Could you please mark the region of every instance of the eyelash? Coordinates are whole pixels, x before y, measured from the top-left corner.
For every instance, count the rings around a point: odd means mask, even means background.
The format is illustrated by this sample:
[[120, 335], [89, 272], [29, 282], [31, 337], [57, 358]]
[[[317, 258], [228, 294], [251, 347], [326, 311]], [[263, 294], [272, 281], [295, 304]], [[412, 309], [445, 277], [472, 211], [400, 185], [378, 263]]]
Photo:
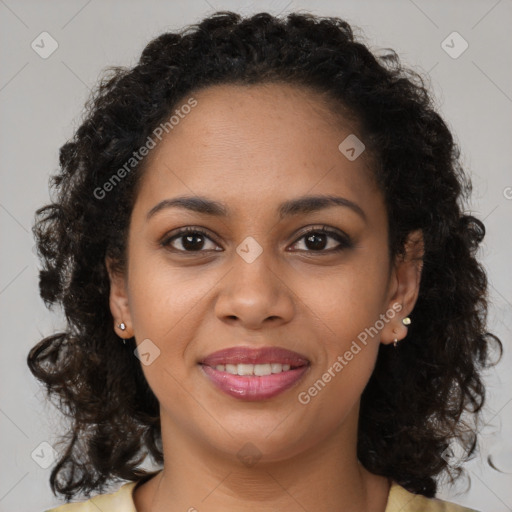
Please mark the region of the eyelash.
[[[343, 235], [324, 226], [320, 228], [313, 228], [301, 234], [301, 236], [291, 245], [294, 245], [312, 233], [325, 234], [334, 239], [339, 243], [339, 246], [333, 249], [332, 248], [327, 250], [323, 249], [318, 251], [312, 250], [300, 250], [298, 251], [322, 254], [330, 254], [340, 252], [343, 250], [352, 248], [353, 244], [351, 240], [347, 235]], [[190, 251], [172, 248], [169, 248], [171, 242], [186, 235], [193, 234], [200, 234], [207, 238], [213, 242], [216, 243], [204, 229], [197, 227], [186, 227], [169, 237], [166, 237], [162, 240], [161, 245], [174, 252], [191, 254], [205, 252], [204, 250]]]

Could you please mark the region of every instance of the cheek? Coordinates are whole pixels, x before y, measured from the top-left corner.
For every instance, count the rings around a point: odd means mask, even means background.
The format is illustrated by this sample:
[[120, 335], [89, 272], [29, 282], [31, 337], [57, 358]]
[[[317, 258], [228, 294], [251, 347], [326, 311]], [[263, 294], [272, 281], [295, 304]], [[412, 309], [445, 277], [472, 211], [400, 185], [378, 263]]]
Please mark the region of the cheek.
[[141, 251], [134, 251], [130, 271], [130, 309], [136, 336], [152, 337], [163, 343], [169, 336], [173, 336], [181, 327], [194, 308], [207, 293], [211, 285], [206, 273], [202, 278], [200, 269], [196, 271], [194, 275], [170, 264], [160, 252], [156, 255]]
[[[182, 272], [168, 264], [162, 263], [161, 259], [141, 252], [134, 251], [131, 261], [129, 288], [130, 294], [130, 309], [135, 336], [143, 372], [147, 381], [160, 403], [180, 403], [181, 408], [187, 409], [190, 398], [180, 384], [187, 376], [188, 369], [184, 363], [184, 352], [197, 331], [197, 325], [200, 321], [198, 315], [200, 301], [206, 294], [209, 288], [199, 277], [193, 280], [185, 278]], [[143, 353], [149, 353], [149, 357], [145, 358]]]
[[297, 398], [308, 410], [308, 414], [316, 418], [320, 427], [326, 433], [340, 425], [358, 402], [373, 371], [380, 346], [380, 334], [373, 330], [381, 312], [380, 301], [370, 294], [372, 290], [361, 286], [357, 278], [352, 277], [344, 281], [332, 283], [316, 306], [321, 313], [321, 320], [316, 335], [319, 342], [316, 349], [317, 364], [307, 381], [297, 392]]
[[368, 251], [357, 255], [345, 265], [339, 267], [334, 274], [318, 282], [316, 287], [306, 286], [301, 291], [305, 303], [313, 314], [309, 316], [316, 325], [316, 337], [320, 343], [316, 344], [317, 367], [305, 386], [300, 391], [305, 391], [304, 400], [316, 403], [312, 408], [320, 407], [314, 414], [323, 414], [321, 409], [325, 407], [333, 412], [328, 414], [332, 422], [341, 421], [358, 400], [373, 371], [380, 344], [380, 332], [383, 326], [379, 316], [384, 312], [387, 283], [387, 260], [383, 260], [377, 252]]
[[341, 348], [354, 339], [367, 328], [374, 326], [386, 306], [387, 278], [387, 261], [381, 261], [379, 257], [366, 257], [362, 255], [355, 255], [351, 260], [328, 273], [318, 274], [307, 278], [301, 277], [296, 280], [294, 289], [308, 307], [311, 312], [309, 316], [313, 319], [318, 318], [320, 328], [325, 331], [326, 339], [331, 340]]

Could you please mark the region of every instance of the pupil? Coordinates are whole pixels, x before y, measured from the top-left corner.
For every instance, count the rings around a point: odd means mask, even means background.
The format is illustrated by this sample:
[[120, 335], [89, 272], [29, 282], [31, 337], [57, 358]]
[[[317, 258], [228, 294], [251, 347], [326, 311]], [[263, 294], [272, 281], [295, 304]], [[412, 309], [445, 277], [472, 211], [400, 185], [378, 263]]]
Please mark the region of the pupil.
[[[192, 235], [187, 235], [183, 238], [183, 242], [182, 243], [184, 248], [188, 250], [197, 250], [201, 248], [204, 243], [203, 236], [200, 234], [190, 234]], [[191, 242], [191, 240], [198, 239], [198, 238], [202, 240], [198, 243]]]
[[[306, 243], [307, 247], [311, 249], [321, 249], [325, 248], [325, 241], [326, 235], [323, 234], [313, 233], [307, 236]], [[311, 242], [311, 244], [308, 243]]]

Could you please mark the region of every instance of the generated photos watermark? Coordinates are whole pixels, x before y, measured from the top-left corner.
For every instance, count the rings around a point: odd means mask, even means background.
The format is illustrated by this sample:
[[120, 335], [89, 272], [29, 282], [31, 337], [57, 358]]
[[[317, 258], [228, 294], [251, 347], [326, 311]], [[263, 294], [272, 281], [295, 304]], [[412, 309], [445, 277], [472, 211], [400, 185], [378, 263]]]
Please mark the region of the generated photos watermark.
[[152, 135], [148, 136], [145, 143], [137, 150], [132, 153], [133, 156], [108, 179], [102, 186], [95, 188], [93, 193], [96, 199], [101, 200], [105, 198], [107, 194], [113, 190], [118, 183], [127, 176], [150, 151], [156, 147], [157, 143], [156, 139], [161, 142], [165, 132], [167, 134], [175, 128], [197, 104], [197, 100], [191, 96], [188, 101], [179, 108], [175, 110], [173, 115], [166, 121], [162, 123], [152, 131]]
[[353, 340], [349, 349], [345, 351], [343, 355], [338, 355], [335, 362], [329, 367], [315, 383], [306, 390], [298, 393], [298, 401], [303, 405], [309, 404], [313, 398], [319, 394], [331, 380], [337, 376], [362, 349], [358, 341], [365, 347], [370, 336], [372, 338], [378, 334], [390, 320], [394, 318], [403, 308], [401, 304], [396, 303], [377, 319], [373, 326], [366, 328], [357, 335], [357, 340]]

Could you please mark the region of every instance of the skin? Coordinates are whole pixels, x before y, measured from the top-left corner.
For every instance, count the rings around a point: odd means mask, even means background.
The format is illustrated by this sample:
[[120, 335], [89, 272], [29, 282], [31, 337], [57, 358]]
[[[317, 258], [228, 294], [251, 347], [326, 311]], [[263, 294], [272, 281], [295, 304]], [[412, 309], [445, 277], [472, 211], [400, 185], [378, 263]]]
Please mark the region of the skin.
[[[361, 394], [373, 371], [380, 343], [389, 344], [408, 335], [401, 320], [411, 312], [417, 299], [421, 271], [422, 241], [420, 232], [411, 233], [406, 256], [390, 263], [387, 244], [388, 230], [384, 197], [372, 182], [365, 153], [350, 162], [337, 147], [355, 128], [332, 117], [328, 105], [312, 91], [282, 84], [246, 86], [223, 85], [202, 89], [193, 95], [198, 103], [152, 152], [130, 220], [127, 273], [114, 275], [107, 260], [111, 282], [110, 305], [119, 337], [135, 337], [137, 345], [149, 338], [161, 352], [151, 364], [141, 366], [149, 384], [159, 401], [165, 464], [162, 472], [135, 490], [134, 499], [138, 511], [241, 511], [338, 511], [385, 511], [390, 480], [370, 473], [356, 460], [358, 414]], [[304, 354], [312, 364], [301, 382], [272, 399], [248, 402], [228, 396], [212, 385], [202, 372], [197, 362], [214, 351], [238, 345], [250, 347], [279, 346]], [[298, 394], [312, 386], [361, 333], [396, 304], [403, 307], [306, 406], [299, 402]], [[354, 201], [364, 212], [366, 220], [350, 208], [337, 206], [280, 219], [276, 209], [281, 202], [311, 194], [332, 194]], [[163, 209], [147, 221], [146, 215], [159, 201], [183, 195], [200, 195], [225, 203], [232, 215], [221, 218], [176, 208]], [[324, 226], [347, 233], [354, 245], [339, 252], [328, 252], [340, 243], [329, 236], [319, 250], [304, 237], [304, 229]], [[186, 252], [183, 236], [164, 248], [161, 239], [187, 226], [202, 227], [209, 235], [193, 241], [200, 250]], [[264, 250], [256, 260], [248, 264], [235, 250], [250, 235]], [[251, 467], [242, 464], [236, 454], [250, 441], [262, 455]], [[123, 320], [125, 332], [116, 326]]]

